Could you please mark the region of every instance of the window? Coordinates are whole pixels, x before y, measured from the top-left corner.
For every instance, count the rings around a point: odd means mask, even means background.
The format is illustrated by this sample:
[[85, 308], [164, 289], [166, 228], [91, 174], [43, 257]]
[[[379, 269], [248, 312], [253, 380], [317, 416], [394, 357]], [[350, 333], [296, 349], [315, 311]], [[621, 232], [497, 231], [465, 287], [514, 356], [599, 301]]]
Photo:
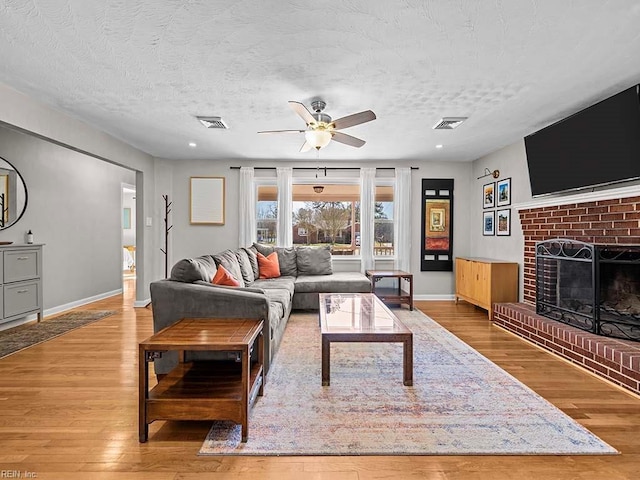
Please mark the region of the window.
[[374, 232], [374, 256], [381, 256], [385, 257], [394, 255], [394, 226], [393, 215], [394, 211], [393, 192], [393, 185], [384, 185], [378, 184], [375, 188]]
[[257, 190], [257, 206], [256, 211], [257, 233], [256, 237], [259, 243], [268, 244], [276, 244], [277, 220], [277, 187], [274, 185], [258, 185]]
[[358, 184], [324, 184], [321, 193], [315, 192], [312, 184], [293, 184], [293, 245], [331, 245], [332, 255], [359, 255], [359, 245], [358, 241], [360, 213], [360, 188]]

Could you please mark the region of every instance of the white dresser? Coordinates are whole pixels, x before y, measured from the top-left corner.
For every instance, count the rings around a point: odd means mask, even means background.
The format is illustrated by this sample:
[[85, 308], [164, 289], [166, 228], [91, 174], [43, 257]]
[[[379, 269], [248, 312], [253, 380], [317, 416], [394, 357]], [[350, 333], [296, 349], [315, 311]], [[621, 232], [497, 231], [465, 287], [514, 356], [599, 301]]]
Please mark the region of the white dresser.
[[0, 245], [0, 284], [2, 291], [0, 298], [0, 323], [9, 322], [35, 313], [39, 322], [43, 318], [42, 270], [42, 244], [12, 244], [10, 245]]

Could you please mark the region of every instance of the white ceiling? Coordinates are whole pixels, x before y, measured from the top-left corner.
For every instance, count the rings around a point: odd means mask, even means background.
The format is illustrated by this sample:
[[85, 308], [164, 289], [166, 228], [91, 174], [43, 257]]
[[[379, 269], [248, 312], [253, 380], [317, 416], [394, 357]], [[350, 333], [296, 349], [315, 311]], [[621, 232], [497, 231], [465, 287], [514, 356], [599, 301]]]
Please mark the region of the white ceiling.
[[[368, 141], [359, 149], [333, 142], [319, 153], [321, 160], [473, 160], [640, 81], [640, 2], [632, 0], [439, 0], [343, 0], [339, 1], [271, 0], [2, 0], [0, 7], [0, 82], [65, 111], [154, 156], [175, 159], [284, 159], [317, 162], [316, 152], [298, 153], [304, 135], [257, 135], [258, 130], [304, 128], [304, 122], [287, 106], [288, 99], [309, 103], [319, 97], [327, 102], [326, 113], [336, 118], [371, 108], [377, 115], [377, 120], [344, 131]], [[442, 116], [469, 116], [469, 120], [453, 131], [435, 131], [431, 128]], [[229, 125], [229, 130], [207, 130], [194, 117], [220, 115]], [[198, 148], [187, 147], [194, 140]]]

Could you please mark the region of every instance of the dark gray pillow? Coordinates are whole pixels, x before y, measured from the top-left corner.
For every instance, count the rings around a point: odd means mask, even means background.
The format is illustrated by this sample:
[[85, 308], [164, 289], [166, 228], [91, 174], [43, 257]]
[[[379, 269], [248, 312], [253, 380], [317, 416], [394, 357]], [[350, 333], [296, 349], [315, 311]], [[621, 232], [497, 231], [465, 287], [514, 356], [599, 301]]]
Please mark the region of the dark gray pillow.
[[328, 275], [332, 274], [332, 264], [330, 246], [326, 245], [327, 246], [315, 247], [297, 247], [297, 267], [298, 275]]
[[207, 282], [211, 282], [217, 271], [216, 264], [211, 255], [205, 255], [200, 257], [183, 259], [178, 262], [172, 267], [170, 279], [182, 282], [191, 283], [201, 280]]
[[297, 265], [297, 256], [295, 248], [292, 247], [288, 248], [280, 247], [276, 247], [275, 250], [277, 252], [280, 271], [281, 276], [298, 276]]
[[245, 286], [243, 278], [238, 260], [234, 251], [230, 250], [226, 250], [213, 256], [214, 261], [215, 259], [216, 266], [223, 266], [239, 283], [241, 288]]
[[259, 267], [257, 259], [257, 251], [254, 247], [250, 247], [246, 248], [243, 247], [248, 256], [249, 261], [253, 270], [254, 280], [259, 278]]
[[241, 248], [235, 251], [235, 252], [240, 268], [243, 279], [246, 285], [253, 283], [255, 279], [254, 272], [248, 254], [244, 249]]
[[255, 243], [251, 246], [256, 249], [260, 253], [266, 257], [275, 251], [278, 256], [278, 260], [281, 276], [297, 276], [297, 257], [295, 249], [292, 247], [288, 248], [280, 247], [276, 247]]

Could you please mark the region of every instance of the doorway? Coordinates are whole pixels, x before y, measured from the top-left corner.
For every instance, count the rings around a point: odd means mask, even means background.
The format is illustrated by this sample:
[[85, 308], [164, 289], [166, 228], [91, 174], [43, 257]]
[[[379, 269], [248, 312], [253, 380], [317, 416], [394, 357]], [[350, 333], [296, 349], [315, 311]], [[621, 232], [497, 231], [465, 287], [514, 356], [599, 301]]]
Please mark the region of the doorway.
[[122, 263], [123, 279], [135, 279], [136, 275], [136, 186], [122, 183]]

